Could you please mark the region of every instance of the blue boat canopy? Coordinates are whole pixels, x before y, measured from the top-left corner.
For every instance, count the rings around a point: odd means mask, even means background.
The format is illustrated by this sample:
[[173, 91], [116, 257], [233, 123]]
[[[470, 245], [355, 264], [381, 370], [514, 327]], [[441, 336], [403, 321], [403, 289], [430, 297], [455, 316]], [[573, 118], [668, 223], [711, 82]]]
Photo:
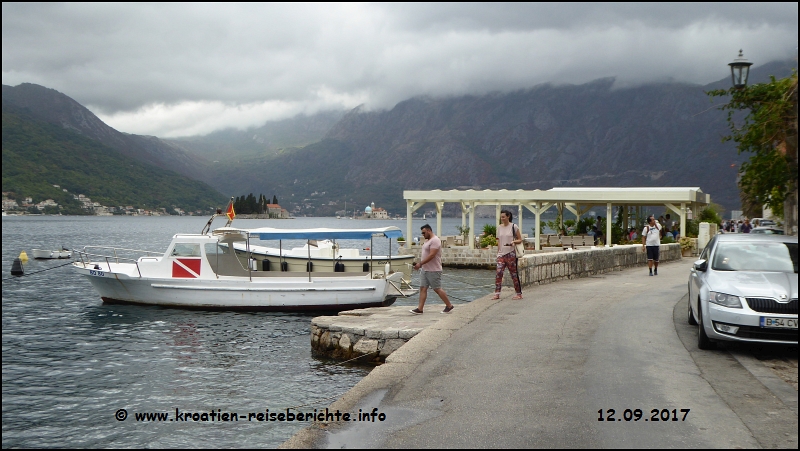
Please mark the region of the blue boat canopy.
[[397, 227], [391, 227], [368, 229], [330, 229], [326, 228], [312, 229], [286, 229], [264, 228], [251, 229], [247, 231], [251, 238], [257, 238], [261, 240], [278, 240], [299, 239], [303, 240], [344, 239], [361, 239], [368, 240], [374, 237], [398, 238], [402, 236], [402, 231]]

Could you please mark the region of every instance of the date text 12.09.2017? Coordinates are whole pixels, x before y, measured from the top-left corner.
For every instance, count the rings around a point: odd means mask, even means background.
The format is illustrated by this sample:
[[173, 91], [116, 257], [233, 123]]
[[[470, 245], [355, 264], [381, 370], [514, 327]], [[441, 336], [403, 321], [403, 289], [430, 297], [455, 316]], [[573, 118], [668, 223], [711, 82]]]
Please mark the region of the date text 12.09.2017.
[[628, 422], [632, 421], [636, 422], [641, 421], [648, 422], [685, 421], [691, 409], [668, 409], [650, 409], [650, 416], [644, 415], [643, 409], [623, 409], [621, 417], [617, 417], [617, 411], [614, 409], [606, 409], [604, 414], [604, 409], [598, 410], [598, 421], [609, 421], [613, 422], [624, 421]]

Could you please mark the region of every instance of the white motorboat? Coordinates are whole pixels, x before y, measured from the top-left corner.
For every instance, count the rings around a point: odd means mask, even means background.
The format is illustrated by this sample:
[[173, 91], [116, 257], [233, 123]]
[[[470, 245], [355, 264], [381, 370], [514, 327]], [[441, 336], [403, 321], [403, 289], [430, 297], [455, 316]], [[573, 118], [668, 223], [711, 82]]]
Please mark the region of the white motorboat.
[[62, 247], [61, 249], [51, 250], [36, 249], [32, 249], [34, 259], [66, 259], [71, 258], [72, 252], [67, 249]]
[[347, 248], [342, 248], [334, 241], [327, 239], [307, 243], [303, 246], [287, 249], [253, 245], [248, 246], [244, 243], [234, 243], [234, 248], [239, 255], [249, 255], [256, 260], [256, 266], [258, 270], [287, 271], [306, 271], [310, 261], [312, 270], [316, 272], [335, 272], [356, 273], [369, 272], [373, 268], [384, 268], [385, 264], [390, 264], [390, 272], [403, 272], [405, 280], [410, 280], [414, 257], [413, 255], [361, 255], [359, 249]]
[[[303, 271], [270, 271], [258, 270], [249, 251], [251, 239], [272, 240], [301, 239], [309, 240], [332, 239], [372, 239], [377, 236], [396, 238], [402, 234], [398, 227], [351, 230], [326, 229], [288, 230], [267, 228], [249, 229], [222, 227], [208, 233], [175, 235], [166, 251], [162, 253], [93, 246], [87, 246], [77, 254], [80, 260], [72, 265], [78, 273], [86, 276], [105, 302], [143, 304], [188, 308], [266, 310], [278, 311], [319, 310], [339, 311], [357, 308], [391, 305], [397, 297], [413, 295], [417, 291], [403, 286], [403, 272], [391, 272], [388, 266], [370, 265], [370, 271], [352, 272], [315, 271], [311, 264]], [[239, 256], [235, 251], [242, 244], [248, 252]]]

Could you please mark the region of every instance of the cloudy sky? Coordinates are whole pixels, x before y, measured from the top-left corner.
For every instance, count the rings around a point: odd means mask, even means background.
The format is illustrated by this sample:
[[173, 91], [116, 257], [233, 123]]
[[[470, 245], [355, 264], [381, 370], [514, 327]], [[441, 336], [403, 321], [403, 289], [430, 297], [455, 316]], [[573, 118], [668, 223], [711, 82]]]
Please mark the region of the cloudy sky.
[[443, 96], [520, 89], [543, 83], [582, 83], [602, 77], [615, 77], [619, 86], [667, 80], [706, 84], [730, 75], [726, 64], [734, 59], [740, 47], [755, 64], [797, 57], [798, 3], [753, 3], [625, 4], [295, 4], [2, 4], [2, 83], [8, 85], [30, 82], [58, 90], [80, 102], [112, 126], [124, 132], [169, 137], [203, 134], [227, 127], [245, 128], [303, 113], [356, 107], [360, 103], [371, 109], [391, 108], [398, 102], [417, 95]]

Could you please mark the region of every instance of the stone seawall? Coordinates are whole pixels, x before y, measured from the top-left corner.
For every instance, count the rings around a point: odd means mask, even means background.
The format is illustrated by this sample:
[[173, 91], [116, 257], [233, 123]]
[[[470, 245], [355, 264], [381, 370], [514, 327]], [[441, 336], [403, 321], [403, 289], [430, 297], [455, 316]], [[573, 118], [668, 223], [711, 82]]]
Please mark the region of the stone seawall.
[[[557, 248], [545, 248], [545, 251], [528, 251], [520, 261], [520, 273], [522, 277], [522, 268], [541, 265], [554, 268], [550, 276], [543, 276], [538, 272], [525, 279], [536, 283], [546, 280], [555, 273], [558, 281], [565, 274], [570, 278], [581, 277], [643, 264], [646, 264], [646, 256], [641, 250], [641, 245], [616, 245], [612, 247], [586, 247], [564, 252]], [[485, 249], [474, 249], [458, 247], [442, 248], [442, 263], [444, 267], [494, 269], [496, 265], [497, 248]], [[660, 260], [669, 261], [681, 258], [680, 244], [661, 245]], [[421, 246], [399, 249], [401, 255], [414, 255], [418, 261], [421, 253]], [[563, 268], [561, 264], [569, 262], [569, 269]], [[582, 265], [576, 264], [582, 260]]]
[[[519, 274], [522, 285], [536, 285], [616, 271], [631, 267], [647, 265], [647, 258], [640, 245], [617, 245], [610, 248], [604, 247], [570, 251], [528, 255], [520, 259]], [[681, 260], [681, 249], [679, 244], [668, 244], [660, 246], [660, 262]]]

